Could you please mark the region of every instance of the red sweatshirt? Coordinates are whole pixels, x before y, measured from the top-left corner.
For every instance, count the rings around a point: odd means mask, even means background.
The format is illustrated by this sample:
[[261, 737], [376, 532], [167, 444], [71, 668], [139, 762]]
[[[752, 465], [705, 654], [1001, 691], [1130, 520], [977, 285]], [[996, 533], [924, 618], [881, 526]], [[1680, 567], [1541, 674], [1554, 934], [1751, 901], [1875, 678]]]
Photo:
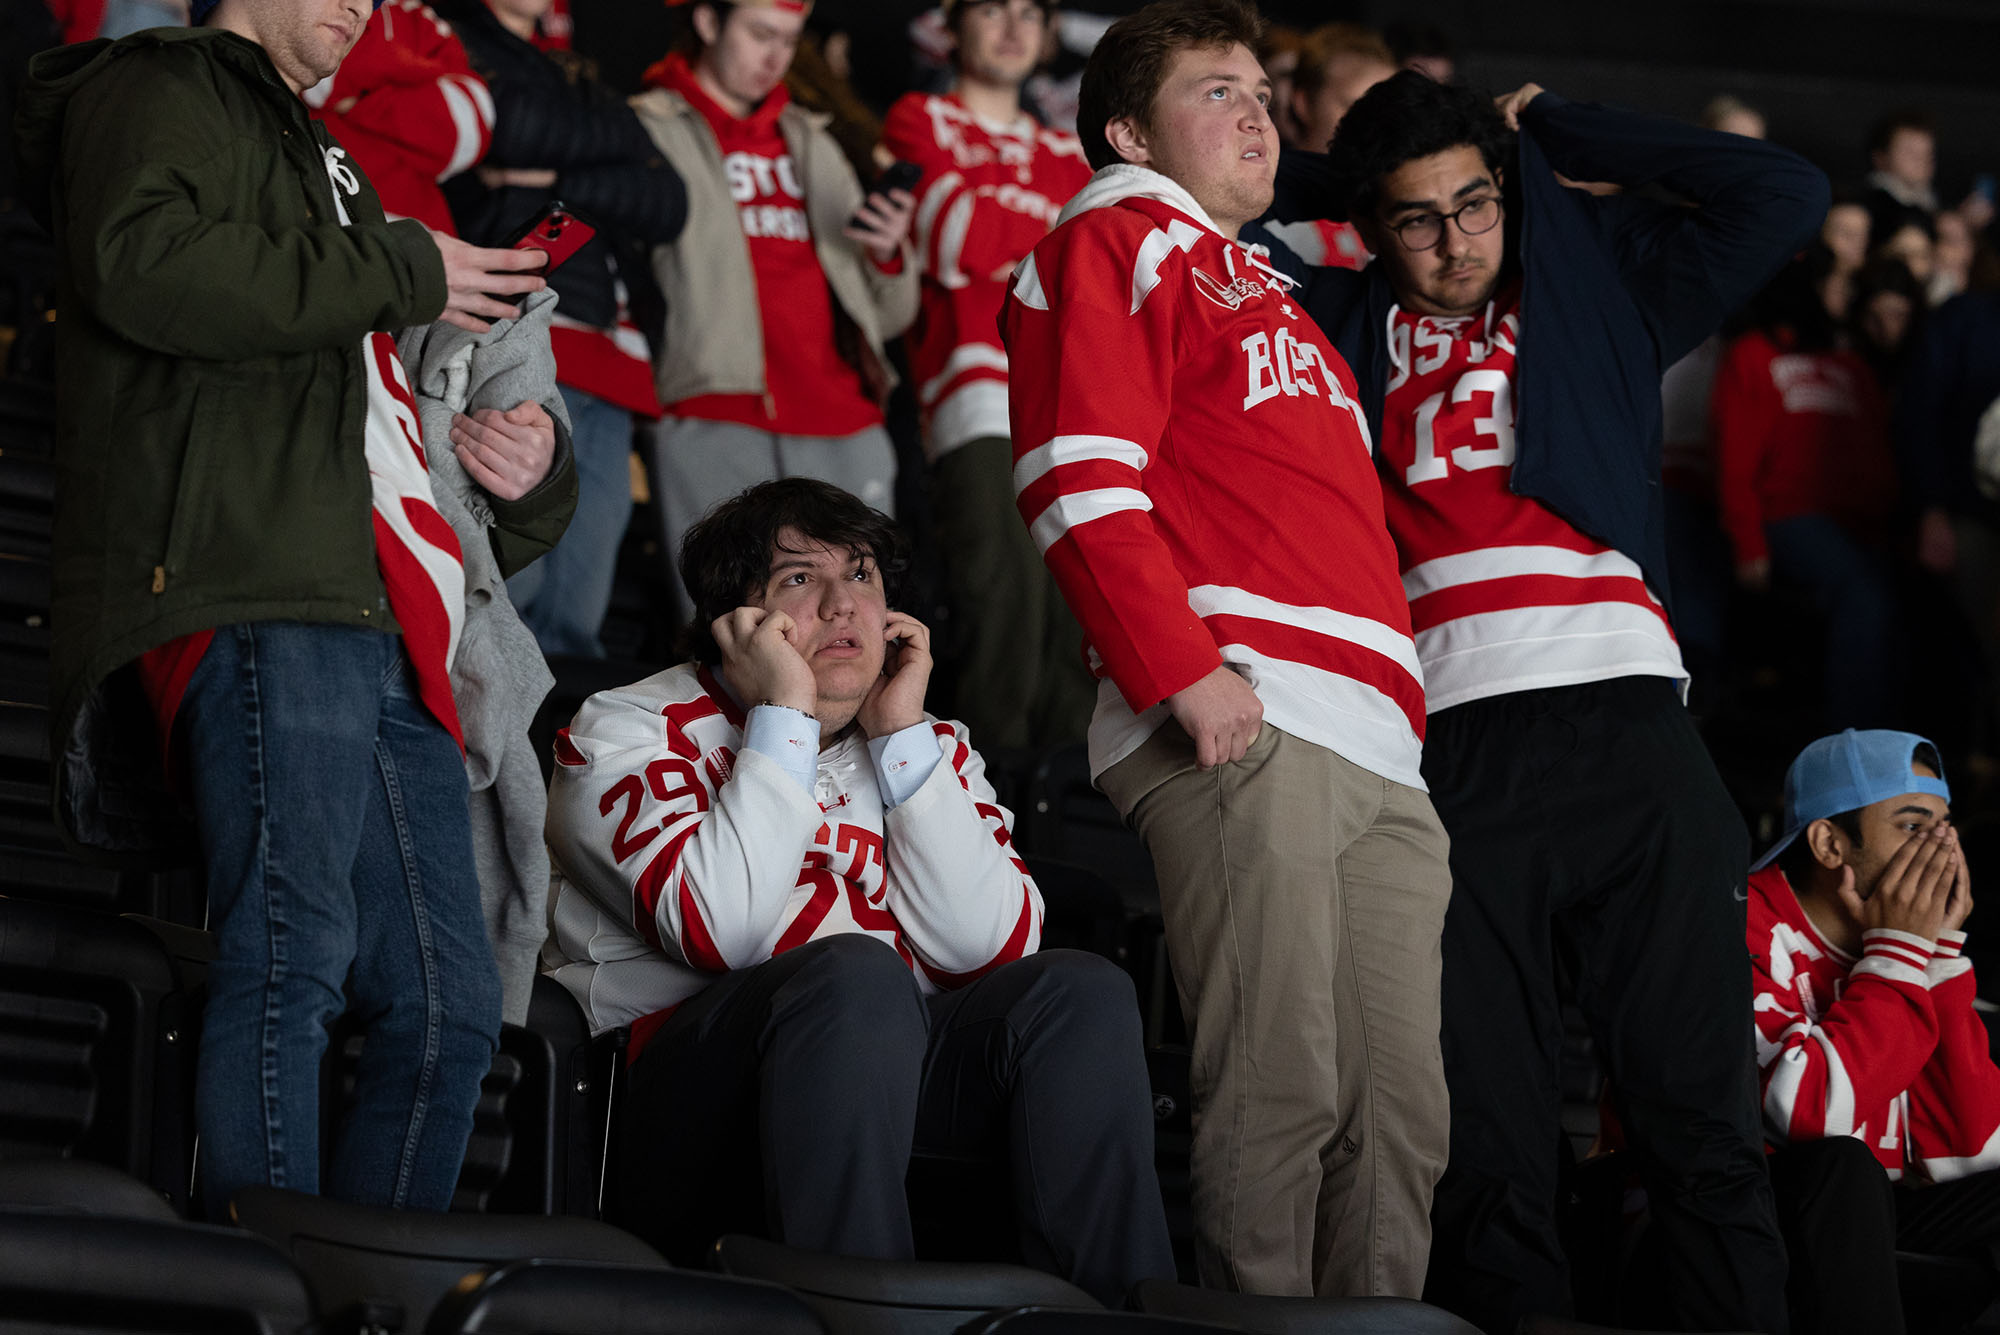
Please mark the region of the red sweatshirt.
[[1987, 1027], [1973, 1007], [1975, 984], [1971, 963], [1960, 954], [1965, 935], [1952, 931], [1933, 944], [1904, 932], [1867, 931], [1859, 960], [1832, 944], [1812, 924], [1781, 870], [1773, 866], [1750, 876], [1746, 939], [1752, 959], [1756, 1041], [1767, 1137], [1778, 1146], [1846, 1134], [1867, 1142], [1892, 1178], [1944, 1181], [2000, 1165], [2000, 1071], [1991, 1059]]
[[[883, 418], [858, 369], [838, 354], [832, 293], [818, 261], [804, 203], [804, 193], [777, 121], [790, 96], [782, 83], [747, 117], [737, 118], [703, 91], [684, 57], [673, 54], [648, 71], [648, 82], [680, 94], [702, 115], [717, 139], [732, 196], [737, 204], [756, 284], [766, 363], [767, 395], [704, 394], [666, 407], [668, 415], [738, 423], [782, 435], [843, 436], [880, 424]], [[732, 313], [718, 310], [712, 318], [725, 321]]]
[[1719, 465], [1721, 513], [1739, 564], [1766, 556], [1765, 523], [1807, 515], [1829, 515], [1863, 537], [1875, 532], [1894, 509], [1897, 485], [1883, 396], [1871, 369], [1852, 351], [1792, 351], [1790, 339], [1753, 332], [1736, 339], [1725, 351], [1712, 394], [1711, 409]]
[[307, 90], [302, 96], [376, 187], [388, 215], [415, 219], [434, 229], [456, 236], [456, 229], [438, 183], [477, 164], [490, 145], [496, 110], [486, 83], [472, 71], [466, 52], [451, 28], [421, 0], [388, 0], [369, 19], [357, 43], [336, 73]]
[[1226, 662], [1243, 674], [1263, 701], [1265, 722], [1391, 780], [1419, 789], [1424, 686], [1355, 382], [1348, 367], [1257, 251], [1219, 233], [1187, 192], [1165, 176], [1132, 165], [1102, 169], [1066, 209], [1067, 219], [1018, 268], [1001, 320], [1013, 370], [1010, 392], [1018, 508], [1092, 647], [1104, 688], [1089, 734], [1091, 769], [1098, 774], [1138, 747], [1168, 715], [1161, 702]]

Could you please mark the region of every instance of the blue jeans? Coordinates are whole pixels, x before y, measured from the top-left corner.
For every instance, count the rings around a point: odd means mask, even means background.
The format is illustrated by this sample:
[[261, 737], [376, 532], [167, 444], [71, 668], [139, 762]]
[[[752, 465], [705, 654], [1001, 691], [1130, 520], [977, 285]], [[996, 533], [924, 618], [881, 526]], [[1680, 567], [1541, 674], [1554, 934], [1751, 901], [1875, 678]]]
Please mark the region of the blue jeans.
[[190, 682], [175, 724], [208, 869], [209, 925], [217, 938], [196, 1084], [203, 1192], [210, 1217], [223, 1217], [236, 1190], [259, 1182], [313, 1193], [320, 1189], [320, 1070], [331, 1021], [350, 1010], [367, 1033], [350, 1112], [334, 1145], [326, 1194], [362, 1203], [443, 1209], [454, 1191], [482, 1079], [490, 1068], [499, 1032], [500, 988], [484, 928], [469, 831], [467, 779], [458, 746], [420, 701], [399, 637], [351, 627], [262, 622], [220, 627]]
[[634, 422], [630, 411], [565, 385], [559, 388], [570, 416], [578, 489], [575, 513], [557, 546], [508, 580], [508, 594], [545, 655], [605, 656], [599, 633], [610, 602], [618, 553], [632, 510], [630, 460]]

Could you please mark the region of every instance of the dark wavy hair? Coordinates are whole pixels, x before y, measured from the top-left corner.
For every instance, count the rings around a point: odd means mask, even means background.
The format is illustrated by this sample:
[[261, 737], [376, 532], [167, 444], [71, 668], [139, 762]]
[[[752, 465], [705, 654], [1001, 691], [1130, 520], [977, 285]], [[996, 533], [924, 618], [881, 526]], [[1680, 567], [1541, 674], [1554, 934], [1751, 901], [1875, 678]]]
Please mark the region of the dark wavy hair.
[[802, 550], [778, 545], [780, 536], [789, 527], [810, 543], [873, 558], [892, 608], [909, 561], [907, 541], [893, 520], [842, 489], [816, 479], [797, 477], [759, 483], [716, 505], [684, 535], [678, 558], [680, 574], [696, 610], [680, 634], [681, 653], [711, 667], [722, 660], [710, 623], [759, 594], [770, 575], [776, 553]]
[[1465, 145], [1477, 150], [1489, 170], [1498, 172], [1511, 163], [1516, 141], [1488, 94], [1470, 88], [1439, 84], [1415, 70], [1403, 70], [1372, 88], [1351, 107], [1339, 125], [1327, 153], [1331, 189], [1330, 202], [1342, 219], [1366, 213], [1375, 205], [1381, 179], [1408, 162]]
[[1152, 107], [1174, 54], [1184, 49], [1224, 49], [1240, 44], [1255, 52], [1263, 36], [1263, 22], [1255, 9], [1241, 0], [1160, 0], [1114, 23], [1093, 49], [1082, 76], [1076, 125], [1088, 163], [1095, 170], [1121, 161], [1104, 135], [1110, 121], [1126, 117], [1141, 127], [1150, 126]]

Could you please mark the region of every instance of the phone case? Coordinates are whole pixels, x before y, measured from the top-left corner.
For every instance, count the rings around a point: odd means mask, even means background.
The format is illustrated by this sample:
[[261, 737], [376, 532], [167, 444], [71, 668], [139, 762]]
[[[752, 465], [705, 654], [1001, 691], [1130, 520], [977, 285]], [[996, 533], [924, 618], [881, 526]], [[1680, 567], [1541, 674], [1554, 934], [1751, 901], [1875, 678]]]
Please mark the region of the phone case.
[[526, 233], [513, 243], [513, 248], [542, 250], [549, 256], [544, 272], [553, 271], [595, 236], [595, 228], [557, 201], [538, 218]]

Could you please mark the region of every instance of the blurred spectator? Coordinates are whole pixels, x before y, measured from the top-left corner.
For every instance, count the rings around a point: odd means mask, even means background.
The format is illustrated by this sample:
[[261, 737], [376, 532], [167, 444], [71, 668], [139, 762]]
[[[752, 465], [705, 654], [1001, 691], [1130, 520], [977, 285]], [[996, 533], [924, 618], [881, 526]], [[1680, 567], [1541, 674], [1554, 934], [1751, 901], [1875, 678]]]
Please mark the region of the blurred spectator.
[[1927, 285], [1933, 272], [1936, 224], [1932, 215], [1920, 209], [1897, 203], [1878, 193], [1872, 198], [1869, 260], [1898, 262], [1922, 285]]
[[1718, 333], [1667, 369], [1662, 378], [1662, 481], [1670, 587], [1674, 594], [1674, 629], [1691, 676], [1690, 703], [1698, 715], [1707, 707], [1709, 694], [1722, 679], [1727, 602], [1733, 581], [1730, 548], [1719, 523], [1715, 451], [1709, 407], [1725, 340]]
[[1298, 29], [1280, 24], [1270, 24], [1264, 30], [1257, 56], [1271, 82], [1270, 115], [1282, 143], [1289, 145], [1298, 145], [1298, 124], [1292, 105], [1295, 75], [1306, 40], [1305, 34]]
[[1935, 219], [1935, 237], [1932, 252], [1932, 268], [1927, 290], [1929, 304], [1935, 307], [1962, 293], [1969, 283], [1973, 261], [1977, 249], [1975, 232], [1960, 210], [1946, 210]]
[[[1348, 107], [1372, 86], [1397, 72], [1390, 50], [1379, 34], [1358, 24], [1339, 22], [1325, 25], [1308, 34], [1300, 54], [1290, 105], [1298, 128], [1298, 145], [1323, 152]], [[1365, 267], [1371, 257], [1361, 235], [1350, 222], [1323, 218], [1261, 223], [1261, 230], [1281, 242], [1308, 265], [1354, 270]]]
[[1298, 125], [1300, 146], [1324, 152], [1346, 111], [1371, 87], [1394, 74], [1399, 66], [1380, 33], [1355, 23], [1339, 22], [1324, 25], [1309, 33], [1298, 59], [1292, 94], [1292, 111]]
[[1933, 184], [1936, 157], [1935, 130], [1929, 114], [1913, 109], [1902, 109], [1883, 117], [1870, 129], [1867, 145], [1871, 170], [1865, 180], [1867, 187], [1902, 205], [1935, 214], [1939, 207]]
[[1802, 590], [1824, 618], [1824, 703], [1828, 727], [1880, 726], [1895, 712], [1900, 622], [1887, 547], [1888, 524], [1896, 508], [1896, 471], [1888, 434], [1887, 406], [1872, 370], [1859, 355], [1840, 346], [1836, 329], [1815, 291], [1806, 261], [1796, 259], [1753, 304], [1752, 328], [1728, 345], [1717, 377], [1711, 409], [1719, 464], [1721, 509], [1741, 584], [1760, 592], [1774, 582]]
[[1007, 398], [1007, 361], [996, 324], [1012, 269], [1052, 228], [1062, 207], [1092, 175], [1077, 137], [1038, 125], [1021, 107], [1020, 88], [1038, 60], [1052, 10], [1041, 0], [947, 0], [946, 20], [956, 42], [954, 88], [944, 95], [907, 94], [888, 113], [885, 144], [896, 157], [923, 167], [915, 241], [924, 277], [922, 310], [910, 344], [912, 373], [917, 382], [948, 592], [961, 639], [957, 698], [960, 716], [989, 746], [1026, 747], [1081, 739], [1089, 723], [1097, 687], [1083, 660], [1081, 631], [1057, 591], [1015, 506]]
[[1419, 22], [1399, 21], [1387, 25], [1382, 31], [1397, 66], [1412, 69], [1441, 84], [1450, 84], [1456, 80], [1456, 47], [1447, 34], [1436, 26]]
[[1830, 262], [1821, 281], [1821, 296], [1828, 311], [1836, 320], [1845, 318], [1851, 301], [1853, 281], [1868, 260], [1872, 224], [1871, 215], [1862, 197], [1850, 194], [1837, 194], [1821, 226], [1820, 239], [1826, 249]]
[[1917, 558], [1925, 568], [1947, 579], [1985, 657], [1989, 680], [2000, 682], [2000, 503], [1991, 487], [1975, 484], [1974, 445], [1982, 421], [2000, 399], [2000, 272], [1990, 286], [1981, 286], [1943, 305], [1927, 319], [1909, 358], [1903, 391], [1895, 410], [1894, 429], [1909, 507], [1918, 515]]
[[919, 277], [907, 244], [915, 200], [904, 190], [866, 195], [834, 139], [792, 101], [782, 82], [803, 30], [807, 8], [793, 0], [733, 4], [693, 0], [688, 43], [647, 72], [648, 89], [633, 104], [652, 139], [687, 184], [688, 226], [678, 241], [652, 250], [654, 274], [667, 303], [667, 328], [655, 361], [656, 387], [667, 414], [653, 431], [651, 453], [665, 552], [677, 552], [682, 535], [709, 506], [759, 480], [802, 475], [830, 480], [879, 510], [891, 507], [896, 455], [883, 424], [882, 404], [896, 380], [883, 345], [909, 325], [916, 312]]
[[1763, 113], [1733, 95], [1723, 94], [1712, 99], [1704, 109], [1699, 122], [1706, 128], [1756, 139], [1767, 138], [1767, 122]]
[[48, 11], [53, 17], [59, 29], [62, 43], [69, 44], [89, 40], [99, 35], [103, 23], [106, 0], [44, 0]]
[[844, 55], [848, 45], [848, 34], [836, 31], [819, 36], [809, 32], [802, 38], [784, 82], [796, 105], [828, 118], [827, 131], [833, 136], [859, 179], [871, 181], [894, 161], [893, 155], [882, 147], [883, 124], [880, 118], [862, 102], [849, 84]]
[[1873, 259], [1856, 278], [1847, 321], [1856, 346], [1877, 375], [1885, 394], [1893, 398], [1898, 390], [1909, 344], [1927, 307], [1923, 285], [1903, 262], [1894, 258]]
[[597, 80], [588, 62], [566, 51], [543, 51], [534, 40], [550, 0], [449, 0], [445, 12], [492, 91], [495, 118], [491, 146], [480, 168], [451, 180], [446, 192], [464, 235], [481, 244], [501, 244], [558, 198], [601, 232], [549, 278], [561, 300], [550, 334], [572, 430], [578, 480], [577, 510], [569, 528], [555, 548], [508, 581], [513, 602], [545, 653], [602, 657], [600, 630], [610, 600], [617, 555], [631, 512], [631, 467], [634, 419], [658, 417], [648, 346], [628, 311], [627, 268], [644, 273], [647, 250], [678, 237], [686, 216], [686, 193], [626, 103]]
[[486, 84], [472, 69], [464, 48], [448, 24], [420, 0], [389, 0], [372, 15], [353, 51], [335, 74], [306, 91], [304, 99], [375, 185], [389, 217], [412, 217], [435, 230], [458, 234], [440, 182], [469, 169], [486, 154], [493, 130], [494, 105]]

